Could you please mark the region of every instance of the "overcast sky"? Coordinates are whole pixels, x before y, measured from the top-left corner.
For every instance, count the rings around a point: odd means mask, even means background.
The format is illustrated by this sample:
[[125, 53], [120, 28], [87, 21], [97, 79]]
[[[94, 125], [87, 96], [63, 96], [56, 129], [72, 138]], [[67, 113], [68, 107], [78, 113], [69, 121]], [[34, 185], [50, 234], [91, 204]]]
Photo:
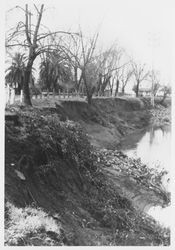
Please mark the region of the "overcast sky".
[[[45, 1], [28, 1], [30, 5], [34, 4], [44, 3], [47, 10], [44, 13], [42, 23], [48, 26], [53, 31], [62, 29], [67, 30], [77, 31], [79, 23], [82, 29], [87, 35], [99, 30], [100, 34], [99, 41], [104, 48], [110, 46], [116, 41], [123, 47], [125, 48], [129, 55], [142, 62], [148, 64], [151, 68], [152, 60], [155, 68], [161, 72], [161, 80], [167, 83], [171, 81], [172, 55], [172, 45], [173, 19], [175, 11], [175, 6], [171, 0], [49, 0]], [[24, 13], [18, 9], [14, 9], [6, 14], [6, 28], [13, 27], [16, 22], [21, 18], [23, 18]], [[17, 5], [24, 7], [27, 1], [8, 0], [6, 3], [6, 11]]]

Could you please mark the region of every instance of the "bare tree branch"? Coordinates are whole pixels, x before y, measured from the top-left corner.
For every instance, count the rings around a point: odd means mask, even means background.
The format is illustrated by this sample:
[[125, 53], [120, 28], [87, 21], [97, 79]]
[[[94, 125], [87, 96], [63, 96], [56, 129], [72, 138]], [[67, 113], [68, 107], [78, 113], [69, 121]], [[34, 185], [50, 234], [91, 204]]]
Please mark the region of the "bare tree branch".
[[43, 34], [43, 36], [41, 33], [37, 39], [37, 41], [38, 41], [47, 37], [50, 36], [58, 34], [63, 34], [74, 35], [78, 35], [78, 33], [67, 32], [63, 31], [59, 31], [55, 32], [51, 32], [47, 34]]
[[6, 47], [13, 47], [17, 46], [26, 47], [30, 47], [30, 45], [19, 43], [17, 44], [7, 44]]
[[25, 29], [27, 40], [30, 45], [31, 45], [31, 40], [29, 34], [29, 30], [28, 17], [28, 6], [26, 3], [26, 13], [25, 11], [26, 18], [26, 22], [25, 27], [26, 25]]
[[43, 8], [44, 8], [44, 4], [42, 4], [41, 7], [39, 14], [38, 20], [37, 23], [34, 34], [33, 43], [34, 46], [36, 46], [37, 36], [40, 24], [42, 16]]
[[34, 5], [34, 6], [37, 11], [39, 15], [40, 13], [40, 12], [35, 4]]

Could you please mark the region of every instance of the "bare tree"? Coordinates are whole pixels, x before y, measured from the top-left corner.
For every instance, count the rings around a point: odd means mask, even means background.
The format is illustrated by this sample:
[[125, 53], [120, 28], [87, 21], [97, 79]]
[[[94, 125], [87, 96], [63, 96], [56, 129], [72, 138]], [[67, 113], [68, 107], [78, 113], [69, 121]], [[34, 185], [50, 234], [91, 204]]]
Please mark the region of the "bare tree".
[[133, 75], [135, 79], [135, 83], [136, 82], [133, 88], [134, 92], [136, 93], [136, 97], [138, 97], [139, 93], [139, 89], [141, 82], [142, 82], [147, 79], [148, 79], [149, 73], [150, 72], [146, 70], [146, 65], [138, 64], [136, 62], [132, 61], [132, 65]]
[[59, 50], [63, 52], [63, 59], [67, 61], [72, 71], [73, 76], [77, 93], [79, 93], [81, 84], [82, 84], [82, 72], [81, 67], [83, 63], [83, 57], [81, 37], [79, 36], [70, 36], [60, 40], [59, 46]]
[[116, 64], [118, 65], [118, 69], [115, 71], [114, 78], [116, 82], [115, 96], [117, 96], [119, 91], [120, 80], [121, 76], [121, 70], [124, 65], [122, 66], [120, 66], [122, 57], [123, 57], [124, 51], [123, 49], [119, 49], [119, 50], [116, 54]]
[[[23, 89], [24, 93], [24, 104], [27, 105], [32, 105], [31, 102], [29, 88], [29, 84], [30, 76], [33, 64], [34, 61], [37, 56], [38, 52], [37, 51], [38, 45], [37, 43], [39, 39], [38, 37], [38, 33], [40, 25], [44, 7], [42, 3], [40, 10], [37, 9], [38, 16], [36, 25], [33, 33], [31, 30], [31, 28], [29, 25], [29, 18], [31, 17], [31, 13], [28, 10], [28, 6], [26, 3], [25, 10], [25, 23], [21, 22], [19, 22], [14, 32], [8, 35], [6, 42], [6, 46], [8, 47], [21, 46], [25, 48], [28, 48], [28, 57], [27, 64], [25, 68], [24, 77]], [[19, 36], [23, 34], [25, 31], [26, 38], [23, 42], [19, 42]], [[16, 44], [14, 41], [16, 41], [17, 40]]]
[[72, 35], [72, 33], [68, 32], [61, 31], [55, 32], [51, 32], [48, 30], [44, 30], [44, 32], [39, 32], [39, 30], [41, 26], [41, 21], [44, 10], [44, 6], [43, 3], [40, 7], [40, 9], [34, 4], [36, 15], [35, 13], [36, 19], [36, 23], [32, 24], [31, 20], [31, 16], [34, 15], [28, 9], [28, 5], [26, 4], [24, 10], [21, 6], [16, 6], [16, 7], [21, 9], [24, 11], [25, 15], [25, 22], [20, 21], [15, 28], [11, 29], [7, 32], [6, 41], [6, 47], [7, 49], [16, 47], [19, 48], [23, 48], [26, 53], [26, 49], [28, 53], [28, 54], [24, 75], [23, 92], [24, 90], [24, 105], [28, 105], [30, 106], [32, 105], [30, 96], [29, 85], [30, 77], [33, 64], [37, 56], [43, 53], [47, 50], [48, 52], [48, 49], [52, 51], [55, 49], [54, 45], [56, 45], [48, 42], [49, 38], [52, 39], [59, 33]]
[[[58, 47], [63, 51], [64, 58], [68, 60], [73, 70], [74, 74], [74, 78], [77, 88], [79, 92], [80, 88], [84, 90], [87, 96], [88, 103], [91, 104], [92, 94], [100, 95], [104, 95], [104, 91], [108, 85], [110, 89], [112, 94], [114, 86], [117, 85], [115, 82], [119, 78], [119, 74], [120, 70], [126, 63], [122, 65], [121, 61], [123, 54], [124, 50], [119, 47], [113, 46], [109, 49], [104, 52], [97, 52], [97, 47], [98, 33], [94, 34], [94, 36], [90, 39], [86, 38], [82, 33], [81, 28], [78, 37], [71, 37], [67, 39], [62, 40]], [[118, 93], [118, 86], [116, 91]]]
[[[82, 56], [83, 58], [82, 63], [80, 66], [82, 72], [82, 76], [86, 91], [87, 98], [88, 104], [91, 104], [92, 98], [92, 96], [95, 91], [96, 77], [96, 73], [98, 72], [94, 72], [93, 64], [94, 56], [94, 52], [96, 48], [97, 40], [99, 35], [97, 32], [92, 38], [89, 42], [85, 42], [83, 38], [82, 31], [81, 34], [81, 40]], [[93, 68], [93, 73], [92, 71]]]
[[[78, 92], [81, 84], [82, 90], [83, 88], [86, 94], [88, 103], [91, 104], [92, 96], [94, 93], [96, 88], [98, 75], [98, 70], [97, 66], [95, 62], [95, 51], [99, 33], [95, 33], [92, 38], [86, 38], [83, 34], [81, 29], [80, 27], [79, 36], [80, 37], [71, 37], [68, 41], [64, 41], [61, 43], [59, 48], [63, 51], [64, 57], [65, 60], [67, 58], [68, 62], [69, 61], [72, 68], [74, 72], [74, 79], [76, 83], [76, 87]], [[79, 73], [79, 78], [78, 75], [78, 71]]]
[[163, 92], [163, 95], [161, 100], [160, 103], [163, 104], [168, 95], [172, 94], [171, 93], [171, 86], [169, 85], [165, 85], [161, 87], [161, 91]]
[[152, 70], [149, 76], [150, 77], [150, 81], [152, 85], [152, 90], [151, 88], [152, 92], [152, 93], [154, 96], [155, 97], [157, 93], [160, 88], [161, 84], [160, 86], [160, 80], [158, 74], [159, 73], [154, 70]]
[[124, 54], [124, 50], [121, 48], [117, 46], [117, 48], [114, 44], [110, 49], [106, 51], [99, 56], [98, 65], [99, 63], [99, 73], [100, 71], [99, 78], [100, 78], [99, 81], [98, 90], [100, 91], [100, 95], [104, 95], [104, 90], [105, 90], [108, 85], [111, 93], [111, 95], [112, 95], [115, 84], [116, 86], [115, 95], [117, 95], [119, 88], [119, 82], [121, 70], [127, 63], [124, 63], [122, 66], [122, 61]]
[[112, 53], [112, 46], [110, 49], [100, 53], [96, 56], [96, 66], [98, 69], [98, 78], [96, 91], [96, 95], [104, 96], [104, 92], [107, 86], [111, 87], [110, 86], [110, 80], [112, 75], [112, 71], [114, 67], [114, 62], [113, 57], [111, 51]]
[[124, 62], [124, 59], [125, 53], [124, 49], [119, 46], [115, 46], [114, 44], [114, 48], [111, 50], [110, 54], [111, 54], [109, 58], [110, 58], [110, 64], [108, 66], [108, 73], [112, 74], [111, 75], [110, 81], [109, 83], [111, 91], [112, 94], [113, 90], [113, 89], [115, 85], [115, 94], [113, 95], [117, 96], [119, 91], [119, 87], [121, 78], [121, 72], [122, 68], [126, 66], [128, 63], [129, 62]]
[[127, 84], [131, 78], [133, 74], [133, 72], [132, 68], [126, 66], [122, 68], [121, 72], [121, 76], [122, 90], [122, 94], [126, 93], [125, 92], [125, 88]]

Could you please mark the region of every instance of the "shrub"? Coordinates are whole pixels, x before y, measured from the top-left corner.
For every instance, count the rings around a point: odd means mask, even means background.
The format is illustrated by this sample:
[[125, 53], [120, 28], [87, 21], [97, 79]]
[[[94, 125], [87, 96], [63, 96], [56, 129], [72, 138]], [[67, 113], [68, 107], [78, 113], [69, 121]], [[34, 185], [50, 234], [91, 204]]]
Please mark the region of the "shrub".
[[57, 114], [42, 116], [41, 114], [37, 114], [37, 112], [33, 112], [33, 114], [22, 114], [24, 120], [23, 125], [24, 123], [24, 129], [23, 133], [25, 134], [25, 139], [28, 143], [30, 142], [33, 144], [38, 145], [38, 150], [42, 151], [46, 155], [47, 159], [47, 163], [56, 160], [60, 158], [73, 161], [79, 168], [85, 168], [89, 170], [93, 168], [93, 160], [94, 156], [93, 151], [86, 135], [83, 131], [80, 125], [74, 122], [68, 120], [65, 122], [61, 122]]

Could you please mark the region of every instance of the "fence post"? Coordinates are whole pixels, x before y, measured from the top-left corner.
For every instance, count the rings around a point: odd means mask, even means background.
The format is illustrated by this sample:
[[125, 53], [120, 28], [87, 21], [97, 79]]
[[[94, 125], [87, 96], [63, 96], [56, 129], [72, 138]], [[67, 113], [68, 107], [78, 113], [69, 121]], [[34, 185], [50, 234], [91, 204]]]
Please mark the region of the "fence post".
[[6, 91], [6, 104], [9, 104], [10, 100], [10, 89], [9, 84], [7, 84]]
[[23, 90], [21, 88], [20, 97], [20, 103], [24, 102], [23, 101]]
[[15, 90], [16, 89], [12, 88], [10, 90], [10, 104], [14, 104], [15, 100]]

